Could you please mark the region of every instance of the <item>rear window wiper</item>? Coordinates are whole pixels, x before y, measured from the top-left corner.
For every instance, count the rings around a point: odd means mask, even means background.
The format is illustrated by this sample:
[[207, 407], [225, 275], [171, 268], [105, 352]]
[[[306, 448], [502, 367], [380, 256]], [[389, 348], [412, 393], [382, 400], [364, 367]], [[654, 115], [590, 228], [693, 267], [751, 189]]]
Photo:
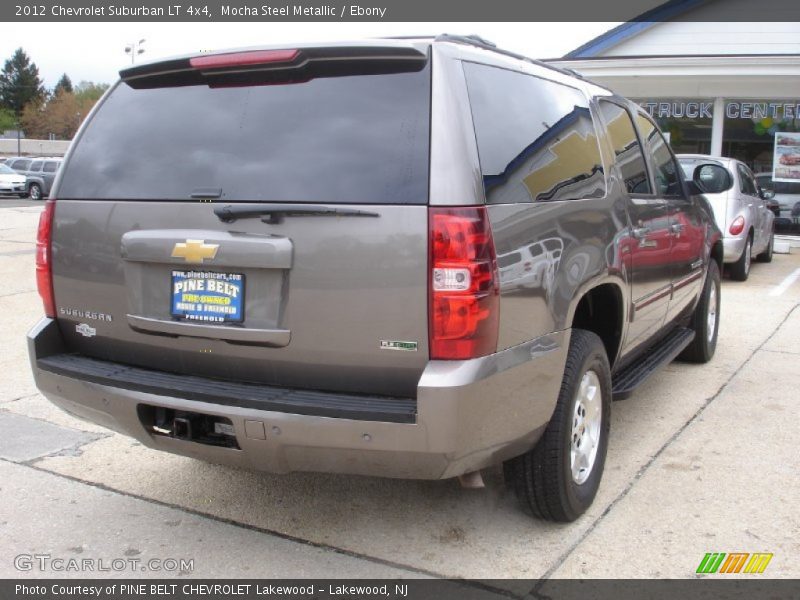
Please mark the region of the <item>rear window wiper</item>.
[[379, 213], [356, 209], [331, 207], [315, 205], [295, 205], [273, 204], [266, 206], [250, 206], [242, 205], [234, 206], [230, 205], [218, 206], [213, 209], [215, 214], [222, 222], [231, 223], [239, 219], [260, 217], [263, 222], [270, 224], [276, 224], [282, 222], [285, 216], [326, 216], [379, 217]]

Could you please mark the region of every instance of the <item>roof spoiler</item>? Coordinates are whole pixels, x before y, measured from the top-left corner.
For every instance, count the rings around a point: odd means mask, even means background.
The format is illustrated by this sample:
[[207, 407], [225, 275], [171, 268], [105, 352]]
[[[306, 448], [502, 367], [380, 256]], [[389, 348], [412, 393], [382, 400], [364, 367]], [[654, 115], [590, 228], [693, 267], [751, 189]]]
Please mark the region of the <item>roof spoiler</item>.
[[134, 66], [120, 71], [121, 80], [136, 88], [148, 88], [206, 84], [212, 87], [231, 85], [299, 82], [322, 77], [417, 71], [424, 68], [428, 60], [428, 54], [412, 46], [338, 46], [291, 49], [251, 50], [209, 53]]

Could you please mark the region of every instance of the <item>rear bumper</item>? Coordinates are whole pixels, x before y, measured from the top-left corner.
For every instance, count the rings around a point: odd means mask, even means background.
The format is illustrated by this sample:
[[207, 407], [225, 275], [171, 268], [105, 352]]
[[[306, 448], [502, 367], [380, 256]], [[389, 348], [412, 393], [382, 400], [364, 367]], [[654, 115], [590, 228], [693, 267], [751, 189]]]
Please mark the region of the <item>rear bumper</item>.
[[[28, 333], [29, 352], [36, 384], [46, 397], [67, 412], [132, 437], [150, 447], [216, 463], [269, 472], [316, 471], [418, 479], [442, 479], [483, 468], [524, 452], [535, 444], [553, 413], [569, 340], [569, 331], [555, 333], [483, 358], [466, 361], [430, 361], [419, 382], [414, 415], [412, 399], [397, 402], [394, 411], [359, 412], [359, 407], [337, 395], [315, 394], [316, 408], [294, 404], [290, 394], [283, 405], [243, 402], [242, 394], [210, 395], [188, 385], [178, 389], [172, 383], [139, 385], [128, 367], [100, 369], [102, 377], [64, 367], [69, 361], [52, 360], [66, 354], [56, 322], [45, 318]], [[239, 449], [216, 446], [156, 434], [141, 419], [140, 405], [218, 416], [231, 420]]]
[[748, 230], [746, 227], [744, 231], [739, 237], [727, 236], [723, 238], [723, 263], [732, 263], [737, 261], [741, 256], [748, 238]]

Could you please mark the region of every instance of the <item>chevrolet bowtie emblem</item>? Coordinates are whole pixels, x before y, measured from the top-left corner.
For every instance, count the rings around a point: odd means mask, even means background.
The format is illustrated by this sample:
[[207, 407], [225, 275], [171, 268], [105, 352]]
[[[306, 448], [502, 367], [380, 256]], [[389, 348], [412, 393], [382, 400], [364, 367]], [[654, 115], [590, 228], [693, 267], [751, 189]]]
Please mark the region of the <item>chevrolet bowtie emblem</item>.
[[202, 240], [197, 240], [187, 239], [185, 243], [181, 242], [175, 244], [171, 256], [174, 258], [184, 258], [187, 263], [202, 264], [205, 259], [212, 259], [216, 256], [219, 246], [218, 244], [207, 244]]

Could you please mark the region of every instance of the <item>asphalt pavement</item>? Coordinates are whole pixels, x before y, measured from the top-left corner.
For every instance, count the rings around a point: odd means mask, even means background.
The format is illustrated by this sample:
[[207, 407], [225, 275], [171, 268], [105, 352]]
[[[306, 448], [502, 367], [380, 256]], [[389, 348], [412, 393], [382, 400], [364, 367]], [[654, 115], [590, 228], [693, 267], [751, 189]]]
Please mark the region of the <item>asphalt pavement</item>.
[[707, 552], [773, 553], [765, 573], [772, 577], [800, 577], [800, 480], [797, 476], [798, 432], [796, 415], [800, 385], [800, 249], [775, 257], [771, 264], [755, 264], [747, 283], [723, 280], [720, 339], [715, 359], [707, 365], [674, 363], [650, 379], [631, 399], [613, 404], [610, 448], [604, 478], [596, 501], [586, 515], [569, 525], [539, 522], [523, 514], [503, 484], [500, 468], [485, 471], [486, 489], [463, 491], [455, 481], [425, 482], [307, 473], [278, 476], [232, 469], [153, 451], [134, 441], [67, 415], [39, 396], [31, 378], [24, 335], [42, 314], [34, 277], [34, 238], [39, 209], [28, 201], [0, 201], [0, 378], [0, 577], [84, 577], [92, 573], [54, 571], [18, 558], [38, 554], [102, 562], [129, 558], [136, 566], [102, 576], [251, 577], [454, 577], [509, 580], [505, 586], [519, 592], [515, 579], [594, 577], [691, 578]]

